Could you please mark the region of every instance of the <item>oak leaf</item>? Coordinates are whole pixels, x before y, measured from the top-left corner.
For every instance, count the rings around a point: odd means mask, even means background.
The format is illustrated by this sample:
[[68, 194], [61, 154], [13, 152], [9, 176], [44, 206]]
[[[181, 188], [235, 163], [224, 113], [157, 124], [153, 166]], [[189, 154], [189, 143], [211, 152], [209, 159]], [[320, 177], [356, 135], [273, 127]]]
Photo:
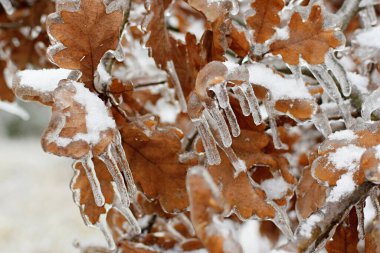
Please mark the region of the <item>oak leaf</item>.
[[115, 50], [118, 46], [120, 30], [123, 18], [123, 13], [119, 9], [111, 13], [106, 13], [106, 7], [102, 0], [81, 0], [80, 5], [75, 7], [76, 11], [62, 5], [58, 12], [49, 15], [47, 23], [49, 33], [52, 39], [52, 46], [49, 47], [48, 52], [53, 63], [62, 68], [78, 70], [82, 71], [82, 81], [90, 90], [94, 90], [94, 74], [101, 59], [108, 50]]
[[293, 14], [289, 24], [289, 38], [286, 40], [281, 40], [273, 42], [270, 46], [270, 52], [276, 55], [280, 54], [285, 62], [291, 65], [299, 65], [299, 58], [302, 57], [308, 64], [320, 64], [324, 62], [325, 56], [330, 48], [337, 48], [341, 43], [335, 34], [334, 30], [330, 28], [324, 28], [324, 20], [322, 10], [319, 5], [313, 5], [311, 9], [308, 19], [304, 22], [300, 13], [296, 12]]
[[275, 27], [279, 26], [281, 20], [278, 13], [284, 8], [285, 4], [284, 0], [255, 0], [250, 6], [255, 10], [255, 14], [246, 18], [246, 20], [249, 27], [253, 29], [254, 33], [253, 37], [255, 42], [262, 44], [272, 37], [275, 32]]

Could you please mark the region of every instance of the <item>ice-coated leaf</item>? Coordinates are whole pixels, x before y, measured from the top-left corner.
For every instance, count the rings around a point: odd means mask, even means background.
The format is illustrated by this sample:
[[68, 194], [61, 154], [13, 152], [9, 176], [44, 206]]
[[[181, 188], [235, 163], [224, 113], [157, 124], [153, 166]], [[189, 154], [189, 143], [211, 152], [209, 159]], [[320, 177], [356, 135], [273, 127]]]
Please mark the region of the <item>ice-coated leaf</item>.
[[250, 6], [255, 10], [255, 14], [251, 16], [248, 16], [246, 20], [248, 25], [253, 31], [253, 37], [254, 41], [258, 43], [263, 44], [272, 37], [275, 32], [275, 28], [280, 25], [280, 16], [278, 15], [285, 5], [284, 0], [255, 0]]
[[123, 18], [123, 14], [121, 10], [116, 10], [110, 14], [106, 13], [106, 7], [102, 0], [82, 0], [76, 3], [70, 8], [62, 1], [58, 3], [57, 12], [50, 14], [47, 20], [47, 24], [48, 30], [52, 43], [48, 50], [48, 55], [53, 63], [62, 68], [77, 70], [82, 72], [81, 80], [90, 90], [94, 90], [94, 74], [101, 59], [108, 50], [115, 50], [118, 45], [121, 26]]
[[292, 16], [289, 25], [289, 38], [286, 40], [280, 40], [273, 42], [270, 46], [270, 51], [276, 55], [280, 54], [285, 62], [291, 65], [298, 65], [301, 56], [308, 64], [320, 64], [324, 62], [325, 56], [329, 49], [330, 48], [337, 48], [341, 43], [335, 34], [335, 31], [331, 28], [324, 28], [324, 19], [321, 7], [318, 5], [312, 5], [308, 20], [303, 21], [301, 14], [296, 11]]

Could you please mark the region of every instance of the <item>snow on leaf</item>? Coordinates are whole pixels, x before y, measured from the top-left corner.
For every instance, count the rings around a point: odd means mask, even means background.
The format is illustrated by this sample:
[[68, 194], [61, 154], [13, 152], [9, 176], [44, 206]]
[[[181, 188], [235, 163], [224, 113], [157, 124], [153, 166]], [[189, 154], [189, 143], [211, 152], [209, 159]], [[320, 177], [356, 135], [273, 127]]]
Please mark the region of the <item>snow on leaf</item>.
[[270, 51], [275, 55], [281, 55], [285, 62], [291, 65], [298, 65], [301, 56], [308, 64], [320, 64], [324, 62], [326, 54], [330, 48], [337, 48], [341, 43], [335, 35], [335, 31], [332, 29], [323, 27], [324, 21], [322, 10], [318, 4], [311, 7], [311, 11], [307, 20], [303, 21], [300, 13], [296, 12], [292, 15], [289, 25], [289, 39], [285, 40], [280, 40], [273, 42], [270, 46]]
[[62, 68], [77, 70], [82, 72], [82, 81], [90, 90], [94, 90], [94, 74], [101, 59], [108, 50], [114, 50], [118, 47], [120, 29], [123, 18], [123, 12], [119, 10], [106, 14], [106, 8], [102, 0], [82, 0], [75, 4], [75, 8], [69, 8], [64, 3], [58, 4], [57, 12], [49, 15], [47, 22], [48, 30], [52, 43], [48, 50], [48, 55], [53, 63]]
[[199, 166], [190, 168], [187, 175], [186, 183], [190, 201], [190, 206], [191, 218], [196, 234], [202, 241], [205, 246], [210, 252], [237, 253], [242, 252], [242, 248], [238, 243], [234, 235], [234, 231], [227, 224], [223, 223], [223, 216], [225, 208], [225, 203], [222, 196], [213, 180], [204, 167]]
[[248, 26], [253, 30], [254, 36], [253, 34], [254, 41], [258, 43], [263, 44], [272, 37], [275, 32], [275, 27], [279, 26], [280, 22], [280, 18], [278, 14], [283, 8], [285, 4], [284, 0], [255, 0], [250, 6], [255, 10], [255, 14], [246, 18]]

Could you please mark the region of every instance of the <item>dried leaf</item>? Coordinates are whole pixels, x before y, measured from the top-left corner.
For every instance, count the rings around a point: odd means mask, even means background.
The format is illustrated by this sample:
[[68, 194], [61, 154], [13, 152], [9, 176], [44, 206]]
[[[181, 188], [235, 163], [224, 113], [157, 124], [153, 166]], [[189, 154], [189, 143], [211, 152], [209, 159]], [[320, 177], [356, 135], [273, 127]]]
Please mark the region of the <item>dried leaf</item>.
[[80, 5], [76, 11], [62, 5], [59, 11], [50, 15], [47, 22], [48, 31], [53, 40], [53, 44], [49, 49], [50, 57], [54, 64], [62, 68], [78, 70], [82, 71], [82, 80], [90, 90], [94, 90], [94, 74], [101, 59], [108, 50], [115, 50], [118, 44], [121, 25], [123, 18], [123, 13], [118, 10], [108, 14], [106, 12], [106, 8], [102, 0], [81, 0]]
[[216, 185], [204, 167], [192, 167], [188, 173], [186, 183], [190, 201], [190, 205], [191, 219], [197, 235], [201, 240], [210, 253], [235, 253], [242, 252], [241, 246], [236, 242], [231, 229], [223, 223], [223, 216], [225, 208], [223, 199]]
[[310, 14], [306, 21], [303, 21], [300, 13], [296, 12], [293, 14], [289, 24], [289, 39], [276, 41], [270, 45], [270, 51], [275, 55], [280, 54], [285, 62], [291, 65], [298, 65], [300, 56], [301, 57], [310, 64], [320, 64], [324, 62], [325, 56], [329, 49], [330, 48], [337, 48], [341, 43], [335, 35], [335, 31], [332, 29], [324, 28], [324, 20], [321, 7], [318, 5], [313, 5]]
[[263, 44], [269, 39], [270, 39], [275, 32], [275, 27], [279, 26], [281, 20], [278, 13], [284, 8], [285, 4], [284, 0], [255, 0], [250, 6], [255, 10], [255, 14], [246, 18], [248, 26], [254, 31], [254, 41], [258, 43]]

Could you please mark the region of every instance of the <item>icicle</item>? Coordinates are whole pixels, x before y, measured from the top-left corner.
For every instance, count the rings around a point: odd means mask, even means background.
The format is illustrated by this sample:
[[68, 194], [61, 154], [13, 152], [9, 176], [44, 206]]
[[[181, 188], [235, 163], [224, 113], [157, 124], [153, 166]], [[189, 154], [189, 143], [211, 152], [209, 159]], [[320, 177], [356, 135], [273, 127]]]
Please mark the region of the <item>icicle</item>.
[[358, 221], [358, 228], [359, 238], [360, 240], [364, 240], [365, 235], [364, 224], [364, 220], [363, 207], [362, 203], [358, 203], [354, 205], [356, 206], [355, 207]]
[[95, 202], [97, 206], [103, 206], [105, 203], [105, 199], [101, 191], [101, 189], [100, 184], [95, 172], [94, 165], [92, 161], [92, 155], [90, 154], [86, 156], [86, 157], [82, 159], [81, 163], [84, 168], [88, 179], [92, 190]]
[[112, 151], [113, 149], [116, 153], [112, 155], [117, 158], [117, 161], [120, 165], [123, 174], [127, 184], [128, 192], [130, 198], [133, 199], [136, 197], [137, 191], [136, 185], [135, 185], [132, 173], [130, 169], [128, 161], [125, 155], [125, 153], [121, 143], [122, 143], [120, 133], [121, 132], [117, 131], [114, 144]]
[[332, 50], [330, 50], [326, 56], [325, 58], [325, 62], [328, 69], [330, 69], [338, 81], [340, 85], [343, 95], [346, 97], [350, 96], [352, 87], [352, 85], [347, 76], [346, 72], [341, 64], [336, 59]]
[[238, 0], [230, 0], [231, 4], [232, 2], [232, 7], [230, 11], [230, 14], [233, 15], [237, 15], [239, 12], [239, 5]]
[[247, 99], [244, 93], [244, 92], [240, 86], [236, 86], [232, 88], [233, 92], [238, 100], [241, 108], [242, 110], [243, 115], [246, 116], [250, 115], [251, 111], [250, 112], [250, 107], [248, 103]]
[[237, 177], [241, 172], [245, 172], [247, 170], [246, 165], [243, 160], [239, 159], [234, 151], [231, 147], [225, 148], [226, 147], [222, 147], [223, 150], [227, 156], [229, 160], [233, 166], [235, 170], [234, 177]]
[[109, 147], [109, 149], [104, 153], [100, 156], [101, 160], [103, 161], [112, 177], [115, 183], [119, 193], [122, 205], [126, 208], [128, 208], [130, 204], [130, 200], [129, 198], [128, 191], [125, 185], [124, 180], [121, 173], [120, 172], [114, 157], [111, 151], [111, 147]]
[[365, 121], [370, 121], [372, 112], [379, 108], [380, 108], [380, 88], [378, 88], [378, 89], [374, 91], [367, 97], [362, 105], [362, 109], [361, 113], [362, 117]]
[[126, 219], [129, 226], [131, 227], [128, 227], [128, 234], [131, 235], [137, 235], [141, 233], [141, 229], [136, 219], [129, 208], [121, 207], [119, 209]]
[[320, 133], [326, 138], [332, 133], [332, 130], [327, 117], [325, 113], [319, 108], [318, 112], [313, 116], [312, 120], [315, 126]]
[[352, 123], [352, 120], [350, 112], [348, 108], [344, 105], [344, 101], [340, 94], [339, 90], [337, 88], [333, 79], [329, 74], [326, 68], [326, 66], [320, 65], [309, 65], [309, 68], [312, 73], [317, 80], [322, 86], [327, 94], [338, 104], [339, 109], [340, 109], [347, 128], [351, 127]]
[[187, 112], [187, 105], [186, 100], [184, 96], [182, 88], [175, 69], [174, 64], [172, 61], [168, 61], [167, 64], [167, 70], [173, 82], [174, 88], [179, 101], [180, 107], [182, 112]]
[[207, 105], [207, 109], [204, 110], [204, 112], [207, 116], [207, 112], [211, 117], [207, 118], [208, 122], [213, 119], [215, 121], [218, 133], [220, 134], [222, 142], [225, 147], [230, 147], [232, 144], [232, 138], [229, 131], [228, 127], [225, 121], [223, 116], [219, 110], [218, 106], [213, 103], [209, 105]]
[[203, 116], [201, 118], [195, 121], [194, 122], [199, 133], [204, 147], [208, 163], [208, 164], [213, 165], [221, 164], [220, 163], [221, 161], [219, 153], [217, 149], [215, 141], [210, 132], [208, 124], [206, 120]]
[[7, 15], [11, 15], [13, 14], [15, 10], [10, 0], [0, 0], [0, 2], [4, 9], [7, 14]]
[[183, 213], [181, 213], [177, 215], [177, 217], [182, 224], [183, 225], [184, 225], [189, 233], [189, 234], [194, 236], [195, 235], [195, 231], [193, 226], [191, 222], [187, 216]]
[[272, 103], [266, 99], [263, 102], [267, 112], [270, 126], [272, 133], [272, 137], [274, 145], [276, 149], [288, 149], [288, 146], [282, 142], [279, 136], [278, 130], [277, 129], [277, 125], [275, 111], [274, 111]]
[[247, 99], [251, 113], [252, 113], [254, 121], [255, 124], [258, 125], [262, 123], [262, 117], [260, 113], [259, 104], [257, 99], [255, 95], [251, 84], [249, 83], [243, 83], [241, 86]]
[[273, 203], [272, 202], [272, 206], [276, 209], [277, 213], [277, 214], [273, 221], [275, 224], [282, 232], [286, 237], [289, 240], [293, 240], [294, 236], [293, 232], [290, 226], [290, 222], [288, 216], [286, 212], [283, 208], [277, 206], [277, 204]]
[[236, 137], [240, 135], [240, 128], [237, 121], [236, 117], [233, 111], [229, 102], [229, 98], [228, 93], [225, 82], [223, 82], [223, 83], [215, 85], [210, 88], [209, 89], [213, 91], [216, 96], [219, 105], [224, 111], [226, 115], [228, 121], [231, 128], [232, 136]]
[[380, 215], [380, 206], [378, 198], [377, 187], [375, 187], [370, 191], [370, 195], [369, 196], [372, 203], [376, 211], [377, 217], [379, 217]]
[[372, 26], [371, 23], [371, 17], [370, 19], [369, 14], [367, 8], [364, 9], [360, 11], [359, 10], [359, 15], [361, 22], [364, 27], [365, 28], [367, 29], [371, 27]]
[[116, 249], [116, 245], [114, 240], [113, 239], [112, 233], [109, 229], [107, 225], [105, 220], [104, 220], [97, 222], [97, 225], [103, 234], [105, 238], [107, 243], [110, 250], [112, 250]]
[[375, 26], [377, 23], [377, 16], [375, 8], [372, 4], [371, 6], [367, 6], [366, 8], [367, 14], [369, 18], [369, 21], [372, 26]]

